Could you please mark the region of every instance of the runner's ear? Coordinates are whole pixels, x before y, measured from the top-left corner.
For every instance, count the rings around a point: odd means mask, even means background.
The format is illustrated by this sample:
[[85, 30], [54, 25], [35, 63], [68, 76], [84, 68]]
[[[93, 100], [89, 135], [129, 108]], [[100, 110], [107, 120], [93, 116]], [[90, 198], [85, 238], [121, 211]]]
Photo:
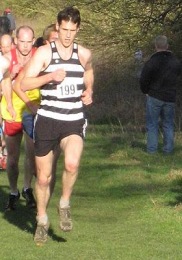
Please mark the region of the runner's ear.
[[59, 25], [57, 21], [55, 26], [57, 31], [59, 30]]
[[33, 46], [35, 42], [35, 38], [33, 38], [32, 44]]

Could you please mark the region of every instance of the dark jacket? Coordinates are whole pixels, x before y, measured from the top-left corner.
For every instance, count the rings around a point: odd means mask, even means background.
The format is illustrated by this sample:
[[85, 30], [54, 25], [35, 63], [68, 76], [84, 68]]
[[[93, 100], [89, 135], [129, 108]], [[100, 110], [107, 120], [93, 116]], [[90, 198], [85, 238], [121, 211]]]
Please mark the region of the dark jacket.
[[142, 71], [140, 79], [140, 83], [141, 91], [145, 94], [147, 94], [157, 99], [168, 102], [175, 102], [176, 98], [176, 88], [178, 76], [180, 75], [181, 71], [181, 64], [179, 60], [174, 56], [172, 52], [168, 51], [160, 51], [155, 53], [151, 56], [151, 57], [145, 64]]
[[15, 19], [13, 15], [14, 14], [8, 13], [6, 15], [10, 22], [10, 31], [12, 31], [16, 29], [16, 24]]
[[0, 37], [4, 34], [9, 34], [10, 32], [10, 27], [11, 27], [9, 19], [8, 20], [7, 16], [0, 16]]

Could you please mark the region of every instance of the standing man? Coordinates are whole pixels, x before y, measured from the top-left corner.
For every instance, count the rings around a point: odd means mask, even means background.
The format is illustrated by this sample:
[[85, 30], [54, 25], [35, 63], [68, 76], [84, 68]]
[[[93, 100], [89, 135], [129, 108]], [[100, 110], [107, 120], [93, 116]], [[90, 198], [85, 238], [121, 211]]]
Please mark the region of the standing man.
[[140, 81], [141, 91], [147, 95], [146, 114], [147, 141], [147, 152], [151, 154], [156, 153], [158, 146], [158, 140], [159, 120], [160, 118], [162, 122], [163, 134], [163, 151], [165, 154], [169, 154], [173, 152], [174, 144], [174, 118], [176, 95], [176, 85], [178, 77], [181, 71], [181, 66], [180, 62], [176, 59], [172, 52], [168, 50], [168, 42], [167, 37], [162, 35], [163, 36], [158, 36], [155, 40], [155, 45], [156, 51], [146, 63], [142, 71]]
[[11, 8], [6, 8], [4, 12], [4, 16], [5, 16], [9, 19], [10, 25], [10, 35], [12, 35], [16, 28], [16, 24], [14, 15], [13, 15], [11, 10], [9, 9]]
[[46, 242], [48, 233], [49, 223], [47, 212], [47, 208], [50, 196], [50, 188], [51, 174], [54, 152], [57, 146], [60, 146], [64, 155], [64, 169], [62, 179], [62, 193], [58, 207], [58, 211], [60, 216], [60, 228], [64, 231], [70, 231], [72, 228], [72, 222], [70, 214], [70, 200], [74, 185], [77, 178], [80, 161], [83, 148], [83, 139], [85, 134], [86, 124], [84, 113], [84, 105], [88, 105], [92, 103], [93, 84], [94, 78], [92, 64], [92, 56], [90, 51], [74, 42], [76, 36], [80, 27], [80, 12], [76, 8], [68, 7], [58, 13], [56, 26], [58, 33], [58, 40], [44, 46], [39, 47], [37, 51], [25, 69], [25, 76], [21, 83], [21, 88], [25, 91], [39, 87], [41, 92], [41, 103], [37, 113], [34, 132], [37, 173], [37, 178], [35, 187], [37, 202], [37, 225], [34, 240], [37, 244]]
[[[20, 197], [20, 193], [17, 185], [19, 173], [19, 162], [21, 143], [23, 135], [24, 134], [25, 151], [24, 174], [24, 186], [22, 190], [22, 196], [25, 198], [27, 206], [31, 208], [35, 208], [36, 204], [31, 186], [33, 176], [36, 175], [35, 164], [34, 146], [32, 138], [33, 126], [33, 116], [28, 109], [27, 113], [25, 104], [12, 90], [12, 85], [16, 79], [17, 76], [21, 70], [29, 60], [35, 51], [32, 46], [34, 42], [34, 32], [32, 28], [28, 26], [22, 26], [17, 29], [15, 41], [16, 47], [4, 56], [10, 60], [10, 68], [9, 77], [8, 77], [2, 81], [2, 85], [3, 95], [1, 103], [1, 110], [4, 126], [4, 131], [7, 150], [8, 154], [7, 161], [7, 172], [10, 188], [10, 194], [5, 209], [8, 210], [16, 210], [16, 204]], [[39, 105], [39, 90], [35, 90], [30, 93], [32, 103]]]

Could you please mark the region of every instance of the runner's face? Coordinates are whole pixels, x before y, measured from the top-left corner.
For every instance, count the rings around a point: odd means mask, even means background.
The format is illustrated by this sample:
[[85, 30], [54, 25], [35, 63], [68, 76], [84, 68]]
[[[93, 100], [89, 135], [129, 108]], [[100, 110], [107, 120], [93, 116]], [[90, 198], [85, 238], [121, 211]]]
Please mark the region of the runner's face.
[[4, 34], [6, 35], [2, 36], [1, 41], [1, 50], [3, 54], [4, 54], [8, 53], [11, 49], [12, 47], [12, 41], [11, 36]]
[[34, 40], [32, 31], [30, 30], [22, 30], [24, 29], [20, 30], [19, 34], [16, 40], [16, 47], [20, 53], [24, 56], [27, 56], [30, 52], [32, 49], [33, 44]]
[[61, 24], [62, 25], [57, 25], [58, 35], [59, 39], [64, 47], [66, 48], [70, 46], [73, 42], [79, 29], [77, 26], [77, 24], [75, 24], [70, 21], [68, 22], [63, 20]]
[[50, 42], [54, 41], [58, 39], [58, 33], [56, 31], [52, 31], [50, 34], [49, 38], [49, 42]]
[[6, 43], [1, 45], [1, 50], [3, 54], [4, 54], [8, 53], [11, 49], [12, 48], [12, 44], [10, 43]]

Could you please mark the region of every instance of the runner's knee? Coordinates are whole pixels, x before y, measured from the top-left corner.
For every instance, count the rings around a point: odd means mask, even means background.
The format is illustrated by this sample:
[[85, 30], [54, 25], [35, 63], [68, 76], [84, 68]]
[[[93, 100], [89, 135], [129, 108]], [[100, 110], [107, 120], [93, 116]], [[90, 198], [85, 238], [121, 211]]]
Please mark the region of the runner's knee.
[[77, 172], [79, 166], [79, 162], [78, 161], [73, 159], [74, 160], [69, 160], [65, 162], [65, 169], [66, 171], [74, 174], [76, 172]]
[[46, 187], [49, 186], [51, 179], [51, 177], [48, 177], [43, 174], [40, 174], [40, 172], [37, 176], [37, 181], [38, 185]]

